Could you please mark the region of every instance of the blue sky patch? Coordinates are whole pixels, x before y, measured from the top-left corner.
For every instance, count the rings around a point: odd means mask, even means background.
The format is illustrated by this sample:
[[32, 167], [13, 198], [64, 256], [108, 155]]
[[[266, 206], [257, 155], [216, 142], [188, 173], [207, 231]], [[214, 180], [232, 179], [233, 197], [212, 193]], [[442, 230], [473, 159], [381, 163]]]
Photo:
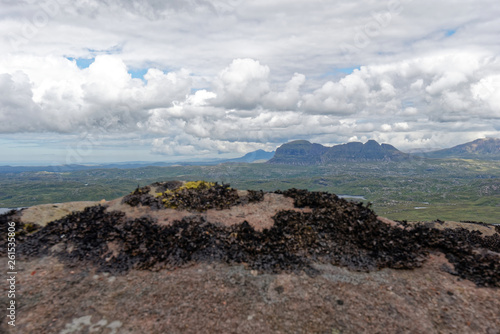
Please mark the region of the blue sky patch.
[[144, 80], [144, 75], [147, 73], [148, 69], [131, 69], [127, 72], [132, 76], [130, 77], [139, 79]]
[[343, 73], [348, 75], [352, 73], [353, 73], [353, 71], [357, 69], [359, 70], [360, 68], [360, 66], [356, 66], [358, 67], [349, 67], [336, 69], [334, 72], [339, 73]]
[[330, 71], [326, 72], [322, 75], [321, 74], [321, 78], [329, 77], [333, 76], [334, 77], [339, 77], [337, 78], [343, 77], [343, 76], [352, 74], [354, 70], [358, 69], [359, 71], [360, 67], [361, 66], [354, 66], [356, 67], [337, 68]]
[[449, 30], [445, 30], [445, 36], [448, 37], [449, 37], [455, 34], [456, 33], [456, 29], [447, 29]]
[[83, 69], [88, 68], [95, 60], [95, 58], [86, 59], [82, 58], [78, 58], [68, 57], [66, 58], [71, 61], [76, 61], [78, 68]]

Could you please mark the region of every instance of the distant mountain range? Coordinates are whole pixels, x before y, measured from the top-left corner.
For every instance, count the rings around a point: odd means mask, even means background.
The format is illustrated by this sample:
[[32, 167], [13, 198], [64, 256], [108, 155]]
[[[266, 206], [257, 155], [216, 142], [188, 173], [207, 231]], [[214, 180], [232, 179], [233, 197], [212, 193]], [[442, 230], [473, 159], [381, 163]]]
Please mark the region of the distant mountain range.
[[410, 159], [410, 155], [397, 150], [394, 146], [387, 144], [380, 144], [374, 140], [370, 140], [364, 144], [360, 142], [354, 142], [328, 147], [303, 140], [288, 142], [278, 148], [274, 156], [268, 163], [275, 164], [310, 165], [319, 164], [325, 164], [335, 162], [360, 161], [398, 161]]
[[260, 150], [255, 151], [248, 153], [242, 157], [233, 159], [225, 160], [222, 162], [248, 163], [251, 163], [261, 161], [267, 161], [271, 159], [275, 155], [275, 151], [269, 152], [265, 151], [260, 149]]
[[354, 142], [329, 147], [303, 140], [298, 140], [283, 144], [274, 152], [259, 150], [248, 153], [241, 157], [232, 159], [216, 159], [208, 161], [182, 162], [131, 162], [85, 165], [35, 166], [0, 166], [0, 173], [43, 172], [68, 172], [95, 169], [127, 169], [149, 167], [163, 167], [177, 165], [185, 166], [204, 165], [215, 165], [223, 163], [242, 163], [267, 162], [273, 164], [306, 165], [326, 164], [336, 162], [365, 161], [403, 161], [412, 158], [426, 158], [449, 159], [447, 158], [486, 160], [500, 160], [500, 139], [496, 138], [477, 139], [477, 140], [450, 148], [433, 151], [408, 154], [400, 151], [390, 144], [380, 144], [374, 140], [370, 140], [366, 143]]
[[424, 158], [440, 158], [445, 159], [450, 158], [465, 159], [488, 160], [500, 160], [500, 139], [493, 138], [477, 139], [477, 140], [450, 148], [422, 153], [416, 153], [408, 154], [400, 151], [393, 146], [388, 144], [380, 144], [373, 140], [370, 140], [364, 144], [359, 142], [354, 142], [328, 147], [303, 140], [294, 141], [284, 144], [277, 149], [273, 158], [267, 162], [274, 164], [307, 165], [326, 164], [336, 162], [361, 161], [402, 161], [411, 158], [423, 157]]
[[429, 152], [414, 154], [416, 155], [428, 158], [453, 158], [466, 159], [489, 160], [500, 160], [500, 139], [496, 138], [487, 138], [485, 139], [479, 139], [450, 148]]
[[270, 159], [274, 156], [275, 152], [269, 152], [262, 150], [259, 150], [250, 152], [241, 157], [232, 159], [218, 159], [203, 161], [179, 162], [144, 162], [140, 161], [132, 162], [93, 164], [87, 165], [77, 164], [46, 166], [0, 166], [0, 173], [11, 173], [34, 172], [70, 172], [97, 169], [128, 169], [150, 167], [164, 167], [177, 165], [186, 166], [192, 166], [215, 165], [223, 163], [252, 163], [262, 161], [266, 161]]

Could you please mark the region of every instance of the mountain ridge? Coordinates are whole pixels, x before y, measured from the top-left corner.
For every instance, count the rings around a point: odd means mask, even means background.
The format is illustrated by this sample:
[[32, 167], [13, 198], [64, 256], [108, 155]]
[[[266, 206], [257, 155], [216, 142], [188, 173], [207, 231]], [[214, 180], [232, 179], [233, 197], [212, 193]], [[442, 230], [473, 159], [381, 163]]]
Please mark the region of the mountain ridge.
[[200, 161], [189, 161], [167, 162], [128, 161], [124, 162], [108, 163], [76, 164], [50, 165], [29, 166], [5, 165], [0, 165], [0, 173], [11, 173], [34, 172], [57, 172], [55, 173], [100, 169], [132, 169], [150, 167], [168, 167], [177, 165], [188, 166], [216, 165], [224, 163], [252, 163], [257, 161], [268, 160], [274, 156], [274, 151], [270, 152], [260, 149], [245, 154], [245, 155], [237, 158], [229, 159], [220, 159]]
[[410, 159], [410, 155], [400, 151], [390, 144], [380, 144], [374, 140], [370, 140], [365, 143], [357, 142], [353, 142], [327, 147], [320, 144], [312, 143], [305, 140], [298, 140], [284, 144], [277, 149], [274, 157], [267, 163], [276, 164], [309, 165], [322, 164], [326, 164], [334, 162], [361, 161], [398, 161]]
[[270, 152], [259, 149], [260, 150], [253, 151], [248, 153], [241, 157], [232, 159], [225, 160], [221, 161], [224, 163], [229, 162], [240, 163], [238, 162], [248, 163], [252, 163], [257, 161], [268, 160], [272, 159], [275, 153], [275, 151]]
[[500, 160], [500, 138], [481, 138], [473, 141], [462, 144], [449, 148], [423, 153], [415, 153], [415, 155], [427, 158], [449, 158], [472, 159]]

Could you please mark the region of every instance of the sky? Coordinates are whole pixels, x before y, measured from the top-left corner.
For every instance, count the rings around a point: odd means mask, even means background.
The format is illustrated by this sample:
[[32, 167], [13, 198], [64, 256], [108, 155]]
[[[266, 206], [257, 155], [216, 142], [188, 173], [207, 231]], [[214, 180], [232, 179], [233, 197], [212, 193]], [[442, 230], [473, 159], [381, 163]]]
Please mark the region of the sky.
[[131, 161], [177, 161], [239, 156], [258, 149], [270, 151], [291, 140], [303, 139], [329, 146], [346, 142], [374, 140], [391, 144], [404, 152], [450, 147], [480, 138], [500, 136], [500, 6], [493, 0], [430, 1], [388, 0], [327, 1], [323, 0], [141, 0], [0, 0], [0, 164], [55, 164]]

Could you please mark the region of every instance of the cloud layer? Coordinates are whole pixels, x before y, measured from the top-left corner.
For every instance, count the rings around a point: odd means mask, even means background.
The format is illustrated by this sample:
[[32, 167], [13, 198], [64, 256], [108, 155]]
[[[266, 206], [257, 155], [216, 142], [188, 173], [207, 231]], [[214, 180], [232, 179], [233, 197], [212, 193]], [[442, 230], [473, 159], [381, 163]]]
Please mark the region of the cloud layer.
[[[500, 32], [500, 13], [492, 1], [469, 1], [457, 6], [447, 1], [441, 2], [400, 0], [374, 4], [370, 0], [334, 5], [319, 1], [256, 1], [249, 3], [237, 0], [147, 1], [88, 0], [84, 1], [48, 0], [44, 2], [2, 0], [0, 44], [7, 52], [0, 57], [0, 133], [8, 137], [27, 132], [32, 137], [49, 135], [53, 137], [93, 133], [105, 134], [105, 143], [129, 135], [151, 153], [173, 156], [210, 155], [233, 152], [243, 153], [261, 148], [270, 150], [285, 141], [302, 138], [326, 144], [372, 139], [390, 143], [402, 149], [429, 148], [448, 146], [485, 136], [500, 136], [500, 47], [492, 38]], [[90, 59], [90, 66], [84, 67], [74, 59]]]

